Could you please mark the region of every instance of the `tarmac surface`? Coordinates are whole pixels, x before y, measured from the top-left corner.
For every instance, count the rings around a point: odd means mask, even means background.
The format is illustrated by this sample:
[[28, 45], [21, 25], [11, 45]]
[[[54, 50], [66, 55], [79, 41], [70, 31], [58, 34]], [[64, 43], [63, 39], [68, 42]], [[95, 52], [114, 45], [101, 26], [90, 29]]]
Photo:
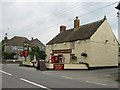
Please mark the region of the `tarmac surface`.
[[66, 70], [58, 71], [52, 70], [40, 71], [35, 69], [37, 68], [29, 67], [20, 66], [17, 64], [4, 64], [0, 66], [2, 66], [2, 70], [1, 68], [0, 73], [2, 73], [2, 88], [41, 88], [41, 89], [43, 88], [48, 90], [52, 89], [53, 90], [56, 88], [115, 88], [117, 89], [119, 84], [118, 81], [116, 81], [118, 78], [118, 72], [120, 73], [118, 70], [118, 68], [112, 68], [89, 70]]

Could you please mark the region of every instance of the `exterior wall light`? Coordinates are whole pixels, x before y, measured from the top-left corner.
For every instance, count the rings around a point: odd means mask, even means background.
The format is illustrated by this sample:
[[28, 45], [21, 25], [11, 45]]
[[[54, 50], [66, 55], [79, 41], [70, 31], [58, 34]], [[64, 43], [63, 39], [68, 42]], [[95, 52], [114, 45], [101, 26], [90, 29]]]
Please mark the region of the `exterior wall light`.
[[105, 40], [105, 43], [108, 43], [109, 40]]
[[79, 43], [80, 43], [80, 40], [76, 41]]
[[81, 56], [85, 57], [89, 56], [84, 52], [83, 53], [82, 51]]
[[53, 45], [56, 46], [56, 44]]
[[65, 41], [63, 44], [66, 45]]

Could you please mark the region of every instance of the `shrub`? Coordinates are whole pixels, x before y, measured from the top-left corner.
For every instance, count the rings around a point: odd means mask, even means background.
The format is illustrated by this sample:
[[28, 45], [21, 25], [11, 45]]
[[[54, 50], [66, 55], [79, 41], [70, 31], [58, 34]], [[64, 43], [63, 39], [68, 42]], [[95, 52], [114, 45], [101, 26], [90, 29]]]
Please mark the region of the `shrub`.
[[14, 55], [17, 53], [13, 53], [3, 52], [3, 55], [4, 59], [14, 59]]

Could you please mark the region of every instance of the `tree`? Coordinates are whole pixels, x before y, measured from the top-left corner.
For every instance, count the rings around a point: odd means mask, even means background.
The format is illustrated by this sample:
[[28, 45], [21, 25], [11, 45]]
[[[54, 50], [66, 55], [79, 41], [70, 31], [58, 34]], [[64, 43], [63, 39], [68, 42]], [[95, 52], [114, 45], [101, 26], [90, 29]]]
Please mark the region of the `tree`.
[[37, 70], [41, 69], [40, 68], [40, 66], [39, 59], [43, 59], [44, 60], [46, 56], [45, 52], [43, 50], [39, 50], [41, 49], [37, 46], [33, 46], [35, 47], [31, 47], [30, 56], [30, 58], [31, 62], [34, 58], [34, 56], [36, 56], [37, 64]]
[[3, 39], [0, 44], [1, 44], [2, 51], [2, 55], [3, 55], [5, 47], [4, 48], [4, 44]]
[[45, 60], [46, 56], [45, 51], [41, 50], [40, 53], [40, 59], [41, 59]]
[[46, 56], [45, 51], [41, 50], [40, 49], [38, 46], [34, 46], [30, 48], [32, 49], [29, 51], [31, 62], [34, 58], [35, 55], [36, 57], [37, 60], [41, 59], [45, 59]]
[[14, 59], [14, 55], [16, 55], [16, 53], [12, 52], [13, 53], [9, 52], [11, 53], [5, 52], [3, 52], [4, 59]]

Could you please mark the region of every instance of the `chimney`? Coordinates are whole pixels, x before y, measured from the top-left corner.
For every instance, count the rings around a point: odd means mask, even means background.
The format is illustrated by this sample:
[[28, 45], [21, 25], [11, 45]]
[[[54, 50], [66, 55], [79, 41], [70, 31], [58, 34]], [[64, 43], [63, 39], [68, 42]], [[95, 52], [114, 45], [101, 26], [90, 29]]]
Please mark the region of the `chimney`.
[[33, 40], [33, 37], [31, 37], [31, 40]]
[[104, 20], [107, 20], [107, 18], [108, 17], [104, 16]]
[[5, 40], [9, 39], [7, 37], [7, 33], [5, 33], [4, 41]]
[[74, 21], [74, 28], [75, 30], [79, 28], [79, 21], [80, 21], [77, 16], [76, 19]]
[[60, 27], [60, 33], [64, 32], [65, 30], [66, 32], [66, 26], [62, 25]]

